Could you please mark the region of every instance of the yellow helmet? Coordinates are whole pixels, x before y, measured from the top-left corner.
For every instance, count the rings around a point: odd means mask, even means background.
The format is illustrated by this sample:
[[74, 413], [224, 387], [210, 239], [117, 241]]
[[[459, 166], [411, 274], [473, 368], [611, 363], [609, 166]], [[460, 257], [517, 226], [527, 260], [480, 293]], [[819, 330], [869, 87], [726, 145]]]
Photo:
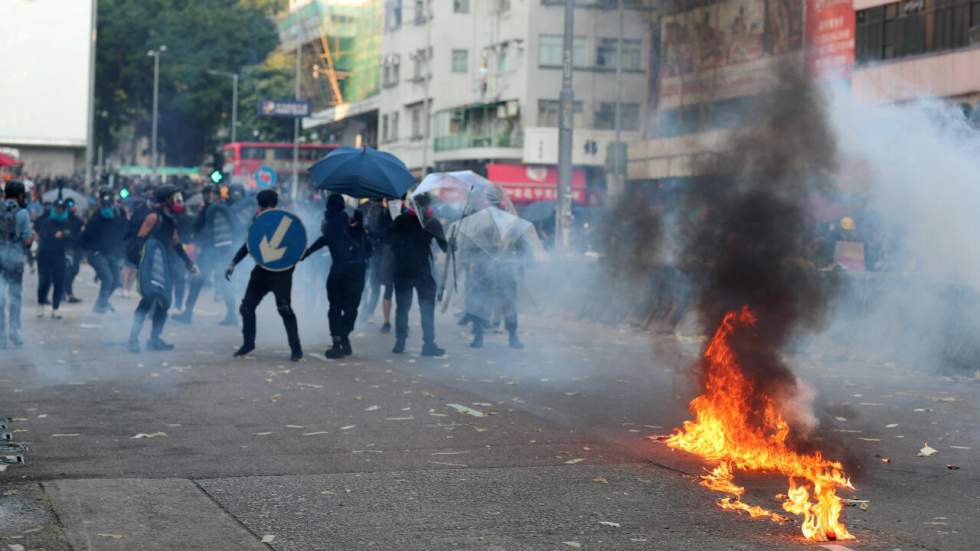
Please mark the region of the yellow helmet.
[[840, 227], [844, 230], [850, 231], [855, 229], [855, 223], [853, 219], [849, 217], [845, 216], [840, 221]]

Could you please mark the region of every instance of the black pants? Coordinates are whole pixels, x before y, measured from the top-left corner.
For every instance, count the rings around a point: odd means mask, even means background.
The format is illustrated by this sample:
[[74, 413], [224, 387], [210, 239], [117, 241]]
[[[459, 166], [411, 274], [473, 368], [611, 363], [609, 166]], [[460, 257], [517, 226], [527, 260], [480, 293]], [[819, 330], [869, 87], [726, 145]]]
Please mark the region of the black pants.
[[81, 253], [74, 251], [69, 251], [66, 255], [66, 264], [65, 273], [64, 292], [65, 296], [74, 296], [73, 287], [74, 282], [80, 270]]
[[192, 278], [184, 309], [190, 318], [204, 284], [213, 276], [213, 284], [225, 303], [226, 307], [226, 318], [235, 318], [235, 302], [231, 284], [224, 278], [222, 270], [229, 260], [223, 256], [210, 252], [201, 255], [199, 264], [200, 274]]
[[169, 297], [157, 296], [145, 296], [141, 298], [134, 315], [134, 320], [130, 336], [130, 341], [137, 341], [146, 318], [152, 312], [152, 325], [150, 337], [153, 340], [158, 339], [162, 333], [167, 317], [167, 313], [170, 306]]
[[434, 343], [435, 339], [434, 318], [436, 290], [436, 285], [432, 276], [426, 273], [407, 277], [396, 277], [394, 282], [396, 306], [395, 324], [396, 328], [396, 338], [401, 341], [408, 337], [408, 315], [412, 305], [413, 297], [413, 290], [417, 292], [418, 296], [421, 319], [421, 325], [424, 343]]
[[328, 276], [326, 286], [329, 305], [328, 312], [328, 318], [331, 337], [347, 338], [354, 328], [365, 283], [365, 266], [357, 264], [349, 264], [343, 267], [334, 264]]
[[172, 303], [178, 310], [182, 310], [183, 308], [187, 279], [187, 272], [183, 260], [174, 255], [174, 263], [172, 268], [173, 278], [173, 299]]
[[6, 264], [0, 261], [0, 342], [6, 338], [8, 328], [11, 335], [18, 334], [21, 327], [21, 305], [23, 274], [23, 262]]
[[49, 304], [48, 295], [49, 291], [52, 291], [52, 297], [50, 303], [54, 310], [58, 310], [62, 299], [64, 295], [64, 285], [66, 281], [66, 260], [64, 255], [45, 255], [37, 258], [39, 280], [38, 289], [38, 304], [41, 305]]
[[95, 306], [98, 308], [105, 308], [109, 306], [109, 300], [114, 291], [120, 287], [120, 262], [118, 258], [112, 255], [107, 255], [103, 253], [91, 253], [89, 256], [89, 263], [95, 271], [100, 283], [100, 288], [98, 297]]
[[251, 348], [255, 346], [256, 330], [256, 309], [266, 294], [270, 292], [274, 294], [277, 308], [285, 327], [290, 348], [293, 353], [301, 353], [302, 349], [298, 333], [298, 326], [296, 317], [291, 305], [291, 296], [293, 269], [280, 272], [274, 272], [257, 266], [252, 270], [240, 309], [243, 321], [243, 330], [244, 346]]

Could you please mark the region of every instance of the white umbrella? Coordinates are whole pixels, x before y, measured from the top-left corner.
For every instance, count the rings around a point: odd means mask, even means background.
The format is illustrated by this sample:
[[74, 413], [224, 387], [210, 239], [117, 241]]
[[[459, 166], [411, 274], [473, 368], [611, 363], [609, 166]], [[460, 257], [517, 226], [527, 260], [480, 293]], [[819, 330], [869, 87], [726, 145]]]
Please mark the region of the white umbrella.
[[74, 200], [79, 211], [83, 211], [88, 208], [90, 201], [86, 196], [72, 189], [66, 188], [59, 189], [55, 188], [46, 192], [42, 195], [42, 203], [52, 203], [59, 199], [59, 190], [61, 194], [60, 198], [64, 200], [70, 199]]

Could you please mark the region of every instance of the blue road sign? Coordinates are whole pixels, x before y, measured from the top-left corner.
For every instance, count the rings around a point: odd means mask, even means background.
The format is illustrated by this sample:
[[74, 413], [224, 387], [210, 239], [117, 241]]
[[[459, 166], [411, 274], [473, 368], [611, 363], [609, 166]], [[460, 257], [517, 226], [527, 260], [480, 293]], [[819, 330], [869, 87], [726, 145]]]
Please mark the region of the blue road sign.
[[277, 179], [277, 173], [273, 168], [263, 164], [254, 174], [255, 179], [257, 186], [263, 189], [269, 189], [275, 186]]
[[307, 237], [305, 229], [300, 219], [295, 215], [287, 211], [279, 209], [272, 209], [263, 212], [255, 218], [249, 229], [247, 239], [247, 247], [250, 254], [259, 266], [271, 271], [284, 271], [293, 267], [305, 251], [307, 244]]

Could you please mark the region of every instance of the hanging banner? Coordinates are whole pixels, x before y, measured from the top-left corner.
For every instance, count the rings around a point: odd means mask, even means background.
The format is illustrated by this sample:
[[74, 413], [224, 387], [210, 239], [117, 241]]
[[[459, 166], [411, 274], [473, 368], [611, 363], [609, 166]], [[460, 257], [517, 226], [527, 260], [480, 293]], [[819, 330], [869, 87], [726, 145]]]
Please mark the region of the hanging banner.
[[806, 58], [808, 74], [815, 77], [832, 77], [849, 78], [855, 61], [855, 13], [852, 0], [806, 0]]

